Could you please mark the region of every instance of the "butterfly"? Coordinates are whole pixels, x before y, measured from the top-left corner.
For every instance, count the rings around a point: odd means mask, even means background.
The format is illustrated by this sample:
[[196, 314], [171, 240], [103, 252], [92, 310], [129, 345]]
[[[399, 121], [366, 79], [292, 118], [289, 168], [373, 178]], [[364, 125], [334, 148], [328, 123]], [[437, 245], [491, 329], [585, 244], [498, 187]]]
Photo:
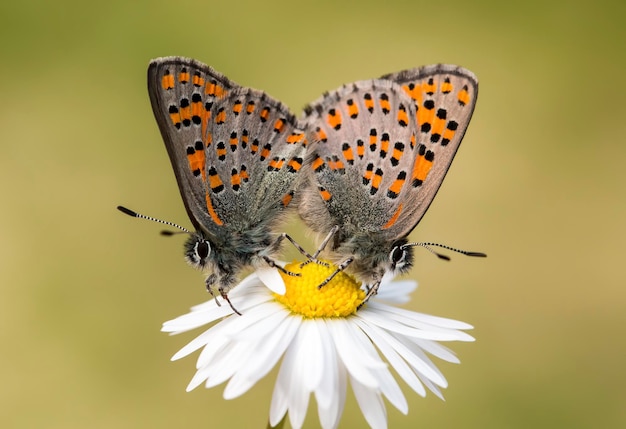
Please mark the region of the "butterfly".
[[[409, 243], [407, 237], [420, 221], [434, 198], [449, 168], [469, 124], [477, 99], [478, 83], [474, 73], [453, 65], [432, 65], [386, 75], [378, 79], [355, 82], [326, 94], [305, 108], [303, 120], [309, 145], [305, 162], [302, 198], [298, 209], [300, 216], [310, 228], [327, 236], [314, 258], [328, 245], [338, 268], [323, 284], [339, 272], [348, 268], [369, 288], [365, 301], [375, 294], [385, 273], [405, 273], [413, 264], [413, 246], [431, 247], [434, 243]], [[469, 252], [442, 246], [472, 256], [487, 256], [479, 252]]]
[[284, 236], [274, 232], [292, 202], [306, 150], [306, 137], [288, 108], [261, 91], [240, 86], [210, 67], [195, 60], [181, 57], [167, 57], [152, 60], [148, 69], [148, 90], [153, 111], [164, 141], [187, 213], [195, 229], [185, 244], [185, 258], [193, 266], [209, 273], [206, 279], [207, 290], [213, 294], [217, 291], [238, 314], [228, 297], [228, 291], [237, 283], [239, 273], [246, 267], [266, 264], [277, 266], [273, 258]]

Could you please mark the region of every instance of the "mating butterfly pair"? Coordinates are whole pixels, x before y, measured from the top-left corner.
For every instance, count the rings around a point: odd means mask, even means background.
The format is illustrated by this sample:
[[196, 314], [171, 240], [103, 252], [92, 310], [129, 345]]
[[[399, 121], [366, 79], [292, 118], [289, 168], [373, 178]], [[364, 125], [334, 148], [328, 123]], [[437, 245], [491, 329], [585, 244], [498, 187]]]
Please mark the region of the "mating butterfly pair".
[[[338, 271], [348, 268], [370, 288], [366, 299], [375, 293], [385, 272], [405, 272], [412, 264], [412, 247], [418, 245], [428, 247], [429, 243], [409, 243], [406, 238], [423, 216], [442, 182], [468, 126], [476, 101], [478, 86], [475, 76], [469, 71], [456, 66], [438, 65], [419, 68], [345, 85], [307, 106], [302, 120], [297, 120], [287, 107], [260, 91], [240, 86], [210, 67], [194, 60], [180, 57], [153, 59], [148, 70], [148, 88], [153, 110], [167, 149], [187, 212], [195, 229], [185, 246], [186, 259], [195, 267], [211, 271], [205, 282], [212, 294], [215, 288], [228, 303], [228, 291], [238, 282], [238, 275], [245, 266], [264, 264], [276, 265], [273, 258], [287, 234], [278, 234], [276, 230], [283, 214], [296, 205], [301, 217], [310, 228], [327, 236], [321, 247], [311, 258], [316, 259], [322, 248], [327, 245], [337, 261]], [[485, 256], [480, 253], [460, 251], [471, 256]]]

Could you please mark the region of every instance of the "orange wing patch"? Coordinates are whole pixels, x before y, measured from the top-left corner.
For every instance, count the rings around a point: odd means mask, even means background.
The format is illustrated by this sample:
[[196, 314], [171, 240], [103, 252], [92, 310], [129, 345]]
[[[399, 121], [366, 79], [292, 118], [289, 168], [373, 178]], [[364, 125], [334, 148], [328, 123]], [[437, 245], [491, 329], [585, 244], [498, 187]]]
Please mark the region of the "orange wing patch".
[[361, 159], [363, 158], [365, 150], [365, 148], [363, 140], [359, 139], [357, 141], [357, 156]]
[[342, 120], [340, 112], [333, 108], [328, 111], [327, 121], [330, 126], [334, 129], [337, 130], [341, 130]]
[[444, 82], [441, 86], [441, 91], [443, 94], [447, 94], [453, 91], [453, 85], [452, 85], [449, 77], [448, 77], [446, 78], [445, 78]]
[[188, 83], [190, 79], [190, 75], [186, 68], [182, 68], [180, 73], [179, 74], [179, 83], [180, 81], [183, 85], [184, 84]]
[[463, 106], [464, 106], [470, 103], [470, 98], [467, 85], [465, 85], [457, 95], [459, 104]]
[[211, 166], [209, 169], [209, 186], [210, 188], [213, 193], [218, 194], [224, 190], [224, 186], [222, 181], [219, 176], [215, 168], [216, 167]]
[[230, 133], [229, 144], [231, 151], [231, 152], [235, 152], [237, 148], [238, 144], [238, 140], [237, 133], [234, 131]]
[[319, 172], [324, 168], [325, 164], [324, 160], [318, 155], [316, 153], [316, 156], [311, 165], [312, 169], [316, 172]]
[[334, 171], [338, 171], [342, 173], [345, 172], [345, 166], [343, 162], [336, 155], [332, 155], [332, 158], [328, 160], [328, 164], [330, 169]]
[[165, 90], [169, 90], [173, 89], [175, 84], [174, 77], [169, 71], [170, 70], [166, 70], [162, 78], [161, 83], [163, 89]]
[[285, 161], [285, 158], [274, 157], [269, 163], [268, 167], [267, 168], [268, 171], [279, 171], [282, 167]]
[[320, 186], [318, 186], [319, 193], [323, 200], [327, 202], [331, 200], [332, 196], [332, 195], [329, 191], [324, 188]]
[[433, 118], [435, 113], [434, 108], [435, 107], [433, 99], [429, 99], [424, 101], [422, 105], [418, 107], [417, 118], [418, 126], [422, 132], [426, 133], [430, 131], [432, 127]]
[[294, 195], [294, 191], [291, 191], [286, 194], [283, 197], [281, 201], [281, 205], [284, 207], [287, 207], [292, 200]]
[[260, 156], [260, 160], [263, 161], [269, 157], [270, 156], [272, 147], [270, 143], [266, 143], [262, 149]]
[[458, 128], [458, 123], [455, 121], [449, 121], [443, 134], [443, 138], [441, 142], [442, 146], [444, 146], [448, 144], [452, 139], [453, 138], [457, 128]]
[[280, 133], [283, 131], [285, 124], [285, 119], [280, 118], [276, 120], [273, 131], [276, 133]]
[[370, 131], [370, 143], [369, 141], [371, 151], [375, 151], [376, 150], [377, 136], [377, 130], [374, 128], [373, 127]]
[[431, 96], [435, 93], [437, 89], [437, 85], [433, 78], [431, 78], [433, 77], [429, 78], [428, 82], [422, 85], [423, 90], [426, 94]]
[[207, 192], [205, 196], [207, 209], [210, 216], [216, 225], [221, 226], [223, 225], [223, 222], [218, 216], [214, 209], [211, 199], [210, 194]]
[[226, 91], [224, 87], [218, 84], [218, 83], [215, 79], [211, 81], [206, 83], [205, 90], [205, 94], [211, 96], [219, 98], [223, 97], [226, 93]]
[[298, 172], [302, 166], [303, 162], [303, 159], [299, 157], [294, 157], [289, 161], [287, 165], [288, 169], [289, 172], [294, 173]]
[[433, 121], [431, 132], [431, 136], [430, 141], [434, 143], [438, 142], [441, 138], [443, 133], [446, 122], [447, 112], [445, 109], [440, 108], [437, 111]]
[[194, 176], [201, 176], [203, 181], [206, 181], [206, 158], [204, 148], [202, 141], [196, 141], [194, 146], [188, 146], [186, 150], [189, 166]]
[[250, 115], [250, 114], [254, 112], [255, 108], [255, 102], [252, 100], [251, 100], [247, 103], [246, 110], [246, 114]]
[[192, 79], [192, 82], [195, 87], [203, 87], [205, 84], [205, 80], [202, 76], [199, 71], [196, 71]]
[[181, 118], [178, 107], [174, 105], [170, 105], [168, 111], [171, 121], [175, 128], [180, 129], [181, 125]]
[[400, 204], [394, 214], [389, 220], [383, 227], [383, 229], [387, 229], [394, 225], [398, 219], [402, 210], [402, 204]]
[[383, 177], [383, 173], [382, 169], [378, 168], [377, 168], [372, 179], [372, 182], [370, 191], [370, 195], [373, 195], [377, 193], [379, 189]]
[[417, 85], [413, 83], [409, 83], [408, 85], [404, 85], [403, 88], [412, 99], [416, 101], [416, 104], [421, 105], [423, 98], [423, 94], [422, 90], [421, 85]]
[[347, 99], [348, 113], [350, 117], [350, 118], [355, 119], [357, 118], [359, 113], [358, 106], [359, 105], [355, 104], [353, 99], [349, 99], [348, 101]]
[[400, 171], [396, 179], [393, 183], [389, 188], [386, 196], [392, 199], [396, 199], [399, 195], [405, 183], [407, 175], [405, 171]]
[[241, 181], [241, 177], [240, 175], [234, 167], [231, 172], [231, 186], [233, 190], [233, 191], [237, 191], [240, 189]]
[[234, 103], [233, 107], [233, 111], [232, 109], [234, 115], [237, 116], [240, 114], [243, 108], [242, 102], [239, 100], [238, 100]]
[[398, 111], [397, 121], [400, 126], [405, 127], [407, 126], [409, 121], [408, 116], [406, 109], [406, 107], [402, 104], [400, 104]]
[[364, 103], [367, 110], [371, 113], [373, 113], [374, 109], [374, 102], [372, 97], [371, 94], [367, 93], [365, 94], [364, 95]]
[[389, 113], [390, 113], [391, 106], [390, 104], [388, 94], [384, 93], [380, 95], [380, 100], [379, 100], [382, 111], [385, 115]]
[[317, 141], [320, 141], [326, 143], [327, 141], [327, 136], [324, 130], [319, 127], [317, 127], [315, 131], [316, 131], [316, 135], [315, 137]]
[[180, 108], [179, 112], [182, 122], [182, 124], [186, 127], [188, 127], [191, 123], [191, 108], [190, 104], [189, 99], [183, 97], [180, 101]]
[[371, 181], [373, 177], [373, 171], [374, 165], [371, 163], [369, 163], [366, 168], [366, 170], [363, 176], [363, 183], [364, 185], [368, 185]]
[[399, 141], [394, 144], [394, 147], [390, 161], [393, 166], [397, 166], [404, 152], [405, 144]]
[[259, 115], [261, 122], [263, 122], [263, 123], [267, 121], [269, 117], [270, 109], [269, 107], [264, 107], [261, 111]]
[[388, 133], [383, 133], [381, 137], [381, 143], [380, 156], [381, 158], [385, 158], [389, 150], [389, 147], [390, 137]]
[[289, 144], [295, 144], [303, 142], [304, 138], [304, 134], [301, 132], [293, 132], [286, 138], [286, 142]]
[[353, 165], [354, 163], [354, 154], [352, 149], [349, 143], [345, 142], [342, 145], [342, 153], [348, 164]]
[[413, 168], [412, 177], [412, 186], [417, 187], [422, 185], [432, 167], [434, 159], [434, 154], [432, 151], [424, 149], [426, 148], [422, 144], [419, 148], [419, 153], [415, 160]]

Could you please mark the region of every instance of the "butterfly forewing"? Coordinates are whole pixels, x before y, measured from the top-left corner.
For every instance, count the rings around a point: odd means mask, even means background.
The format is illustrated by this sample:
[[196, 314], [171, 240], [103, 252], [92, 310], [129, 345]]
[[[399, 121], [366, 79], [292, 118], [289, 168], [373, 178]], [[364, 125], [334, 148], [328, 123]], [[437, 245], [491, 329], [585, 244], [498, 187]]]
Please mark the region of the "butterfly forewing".
[[188, 213], [196, 229], [205, 231], [215, 236], [225, 235], [262, 222], [273, 223], [277, 213], [290, 202], [305, 149], [304, 133], [296, 129], [296, 120], [285, 106], [262, 92], [239, 86], [211, 68], [194, 60], [177, 57], [152, 60], [148, 72], [148, 86], [153, 109], [168, 151]]
[[392, 229], [397, 236], [401, 237], [407, 235], [421, 219], [435, 196], [449, 168], [469, 124], [477, 99], [478, 83], [474, 74], [468, 70], [452, 65], [434, 65], [404, 71], [383, 76], [382, 79], [388, 79], [399, 84], [415, 103], [415, 133], [416, 139], [410, 175], [399, 197], [403, 201], [409, 202], [402, 213], [398, 216]]

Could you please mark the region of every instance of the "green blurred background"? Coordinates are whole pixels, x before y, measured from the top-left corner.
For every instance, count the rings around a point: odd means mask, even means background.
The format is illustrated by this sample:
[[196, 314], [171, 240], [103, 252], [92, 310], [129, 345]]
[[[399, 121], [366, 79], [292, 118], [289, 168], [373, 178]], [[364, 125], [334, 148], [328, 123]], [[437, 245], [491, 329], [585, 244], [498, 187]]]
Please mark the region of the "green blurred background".
[[[422, 398], [406, 389], [411, 410], [407, 417], [389, 407], [390, 427], [535, 428], [626, 428], [626, 278], [623, 267], [625, 229], [626, 87], [620, 80], [626, 76], [626, 2], [520, 2], [322, 1], [302, 2], [40, 1], [0, 2], [0, 186], [3, 203], [0, 212], [0, 428], [85, 428], [265, 427], [275, 372], [243, 397], [228, 402], [221, 398], [223, 387], [184, 392], [193, 373], [196, 356], [172, 364], [168, 359], [196, 333], [171, 338], [159, 332], [161, 324], [207, 298], [202, 276], [182, 261], [182, 237], [162, 238], [159, 225], [128, 218], [114, 209], [119, 204], [190, 226], [151, 110], [146, 89], [146, 69], [150, 58], [168, 55], [190, 56], [206, 62], [239, 83], [265, 90], [300, 112], [303, 105], [343, 83], [436, 62], [458, 63], [474, 71], [480, 79], [480, 96], [471, 126], [436, 201], [411, 237], [489, 253], [485, 261], [455, 255], [449, 264], [421, 251], [411, 276], [421, 283], [409, 308], [474, 323], [477, 343], [452, 345], [463, 364], [440, 366], [450, 383], [444, 403], [432, 395]], [[363, 427], [364, 421], [351, 395], [340, 427]], [[317, 411], [311, 406], [305, 427], [318, 427]], [[287, 229], [311, 247], [293, 222]]]

